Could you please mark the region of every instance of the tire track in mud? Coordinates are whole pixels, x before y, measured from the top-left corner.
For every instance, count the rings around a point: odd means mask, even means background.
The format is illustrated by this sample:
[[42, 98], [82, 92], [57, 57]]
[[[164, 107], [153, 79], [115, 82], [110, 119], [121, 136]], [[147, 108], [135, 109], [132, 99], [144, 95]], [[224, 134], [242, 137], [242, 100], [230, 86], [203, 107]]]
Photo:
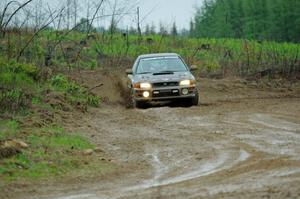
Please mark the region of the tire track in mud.
[[[138, 110], [138, 114], [142, 115], [153, 120], [150, 125], [152, 128], [151, 132], [155, 132], [160, 135], [163, 142], [154, 144], [146, 140], [145, 150], [145, 154], [135, 154], [138, 156], [146, 156], [150, 165], [152, 177], [148, 179], [144, 179], [138, 184], [130, 183], [118, 187], [118, 193], [113, 190], [103, 190], [95, 191], [95, 194], [75, 195], [61, 198], [59, 199], [130, 198], [143, 198], [143, 196], [151, 194], [158, 188], [166, 188], [174, 186], [184, 187], [186, 181], [196, 181], [184, 189], [195, 191], [189, 195], [192, 197], [203, 196], [195, 190], [196, 190], [200, 183], [202, 189], [206, 190], [205, 194], [213, 195], [223, 192], [233, 192], [239, 190], [258, 189], [265, 186], [274, 185], [295, 180], [300, 180], [297, 176], [300, 172], [300, 167], [299, 158], [300, 150], [299, 146], [300, 140], [299, 130], [300, 125], [296, 123], [277, 118], [270, 114], [256, 113], [246, 114], [242, 112], [232, 112], [220, 117], [212, 114], [206, 116], [200, 115], [194, 110], [178, 108], [155, 108], [144, 110]], [[263, 166], [255, 168], [260, 163], [266, 162], [270, 159], [284, 159], [287, 163], [280, 166], [281, 161], [274, 161], [277, 165], [271, 167]], [[201, 155], [206, 151], [208, 153], [198, 160], [194, 156], [193, 150], [198, 150]], [[224, 184], [223, 178], [230, 179], [230, 183]], [[139, 178], [138, 172], [136, 177]], [[173, 144], [173, 148], [169, 146]]]
[[[273, 139], [280, 135], [276, 142], [272, 141], [272, 144], [275, 145], [279, 142], [284, 143], [287, 135], [291, 136], [287, 139], [289, 140], [287, 144], [293, 143], [293, 146], [288, 145], [289, 149], [297, 150], [296, 152], [288, 153], [277, 152], [274, 148], [270, 150], [277, 155], [287, 155], [293, 158], [299, 158], [300, 151], [298, 149], [297, 144], [300, 143], [299, 139], [299, 135], [295, 133], [295, 132], [299, 131], [299, 127], [300, 125], [290, 122], [273, 118], [269, 115], [258, 114], [254, 114], [249, 116], [247, 121], [244, 124], [242, 121], [242, 125], [246, 126], [247, 123], [252, 122], [252, 125], [250, 123], [250, 127], [256, 124], [256, 123], [263, 124], [266, 128], [258, 129], [259, 133], [266, 134], [261, 131], [273, 132], [268, 128], [275, 128], [281, 130], [275, 135], [271, 133], [270, 137]], [[284, 168], [284, 164], [282, 169], [280, 168], [276, 171], [265, 171], [265, 174], [260, 173], [255, 176], [261, 176], [254, 179], [258, 182], [256, 186], [251, 186], [254, 188], [262, 187], [263, 185], [267, 186], [274, 177], [283, 176], [299, 173], [300, 169], [296, 167], [294, 168]], [[192, 179], [200, 177], [205, 175], [197, 175], [197, 171], [193, 173], [193, 171], [182, 176], [178, 176], [161, 182], [156, 186], [161, 186]], [[225, 185], [224, 189], [208, 188], [206, 189], [211, 190], [216, 189], [213, 191], [209, 191], [209, 193], [217, 193], [219, 192], [215, 190], [223, 191], [232, 191], [237, 190], [241, 188], [241, 186], [236, 185], [233, 190], [233, 186], [227, 185], [227, 189]], [[269, 152], [256, 145], [253, 145], [253, 141], [249, 143], [248, 140], [244, 143], [250, 144], [257, 153], [264, 152]], [[219, 169], [219, 171], [226, 170], [232, 167], [228, 166]], [[197, 125], [202, 127], [206, 126], [212, 126], [209, 124], [204, 125], [200, 123]], [[264, 140], [268, 140], [268, 138], [262, 138], [257, 135], [257, 139]], [[217, 172], [208, 172], [208, 175]], [[286, 132], [288, 130], [293, 132]], [[265, 178], [264, 181], [260, 179]], [[259, 118], [253, 119], [258, 116]], [[223, 153], [221, 156], [225, 156]], [[283, 133], [282, 130], [286, 131]], [[244, 159], [245, 161], [248, 157]], [[277, 147], [281, 148], [282, 146]], [[268, 146], [265, 148], [269, 148]], [[288, 150], [285, 151], [289, 152]], [[222, 149], [219, 150], [222, 151]], [[273, 174], [276, 173], [276, 175]], [[253, 183], [253, 181], [250, 182]]]
[[[170, 177], [163, 179], [163, 174], [166, 174], [170, 170], [170, 166], [163, 164], [159, 158], [157, 154], [152, 154], [153, 160], [153, 166], [155, 175], [153, 179], [147, 180], [141, 184], [133, 187], [125, 188], [126, 191], [140, 190], [154, 187], [163, 186], [169, 185], [182, 182], [209, 175], [232, 167], [237, 164], [246, 160], [250, 157], [250, 154], [243, 150], [240, 150], [240, 154], [236, 161], [232, 162], [231, 164], [225, 165], [229, 158], [228, 152], [222, 152], [214, 159], [207, 160], [204, 164], [199, 164], [195, 170], [189, 171], [180, 175], [174, 177]], [[175, 167], [179, 167], [180, 169], [180, 164], [174, 163]]]
[[[169, 171], [170, 167], [161, 162], [159, 158], [159, 152], [155, 151], [152, 155], [148, 154], [152, 159], [152, 165], [154, 170], [154, 174], [153, 178], [145, 181], [138, 185], [122, 188], [118, 192], [116, 195], [111, 193], [106, 195], [102, 193], [98, 194], [83, 194], [64, 197], [58, 199], [99, 199], [116, 198], [114, 199], [125, 197], [132, 197], [136, 195], [135, 191], [141, 191], [152, 188], [170, 185], [186, 181], [191, 180], [204, 176], [210, 175], [226, 169], [228, 169], [248, 159], [251, 155], [246, 152], [247, 151], [241, 150], [239, 156], [236, 161], [232, 162], [233, 163], [227, 165], [225, 164], [228, 160], [229, 154], [225, 152], [220, 153], [216, 159], [212, 159], [203, 164], [199, 165], [198, 169], [188, 172], [178, 176], [166, 178], [166, 179], [160, 178]], [[179, 165], [174, 164], [178, 167], [180, 167], [180, 163]]]
[[292, 159], [300, 160], [300, 124], [298, 124], [280, 119], [276, 118], [276, 116], [268, 114], [255, 113], [248, 116], [247, 120], [256, 128], [255, 135], [251, 134], [243, 134], [235, 135], [239, 138], [259, 151], [268, 153], [274, 155], [284, 156], [288, 156]]

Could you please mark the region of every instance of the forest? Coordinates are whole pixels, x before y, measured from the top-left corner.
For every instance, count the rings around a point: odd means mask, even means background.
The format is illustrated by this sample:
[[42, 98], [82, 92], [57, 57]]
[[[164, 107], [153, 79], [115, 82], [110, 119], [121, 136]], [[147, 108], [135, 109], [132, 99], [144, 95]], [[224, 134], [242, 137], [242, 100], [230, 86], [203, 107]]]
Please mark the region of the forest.
[[191, 28], [190, 32], [192, 36], [197, 37], [224, 38], [242, 38], [260, 40], [269, 40], [283, 42], [300, 42], [300, 0], [205, 0], [202, 7], [197, 9], [195, 17], [191, 22]]

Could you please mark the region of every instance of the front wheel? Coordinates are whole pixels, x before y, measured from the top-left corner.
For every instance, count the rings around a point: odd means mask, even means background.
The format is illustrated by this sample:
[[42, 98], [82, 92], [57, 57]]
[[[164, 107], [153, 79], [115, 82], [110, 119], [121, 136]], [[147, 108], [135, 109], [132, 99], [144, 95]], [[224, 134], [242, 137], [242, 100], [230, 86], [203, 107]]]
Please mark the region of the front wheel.
[[195, 95], [193, 98], [187, 99], [186, 104], [186, 106], [190, 107], [191, 106], [197, 106], [199, 103], [199, 95], [198, 90], [196, 90]]
[[195, 96], [196, 97], [192, 98], [192, 104], [193, 106], [197, 106], [199, 102], [199, 94], [197, 89], [196, 91]]
[[131, 91], [131, 103], [133, 108], [142, 108], [140, 109], [145, 108], [147, 107], [147, 103], [143, 101], [139, 101], [134, 99], [134, 92], [132, 88]]
[[147, 108], [147, 103], [143, 101], [139, 101], [132, 99], [133, 108], [136, 108], [143, 109]]

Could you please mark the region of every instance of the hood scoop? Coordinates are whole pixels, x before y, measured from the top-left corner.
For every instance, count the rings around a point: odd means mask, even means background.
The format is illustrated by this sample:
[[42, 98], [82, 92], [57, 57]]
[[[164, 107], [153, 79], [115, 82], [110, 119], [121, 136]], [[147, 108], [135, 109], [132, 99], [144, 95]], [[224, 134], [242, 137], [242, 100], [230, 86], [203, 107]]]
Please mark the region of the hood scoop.
[[164, 72], [153, 73], [154, 76], [159, 75], [169, 75], [174, 74], [174, 72], [168, 71], [162, 71]]

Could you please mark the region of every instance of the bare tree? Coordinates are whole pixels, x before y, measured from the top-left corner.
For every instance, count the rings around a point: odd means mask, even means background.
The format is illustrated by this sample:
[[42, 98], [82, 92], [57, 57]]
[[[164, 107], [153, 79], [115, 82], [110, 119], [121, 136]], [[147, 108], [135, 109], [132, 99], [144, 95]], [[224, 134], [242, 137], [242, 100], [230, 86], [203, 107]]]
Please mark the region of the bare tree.
[[67, 0], [66, 2], [67, 6], [66, 4], [67, 19], [67, 27], [66, 27], [68, 31], [70, 27], [71, 12], [71, 0]]
[[45, 20], [43, 11], [42, 10], [43, 8], [43, 4], [42, 0], [38, 0], [35, 5], [35, 16], [34, 14], [35, 22], [34, 29], [35, 31], [39, 29], [42, 25], [44, 20]]
[[10, 1], [9, 4], [8, 2], [4, 8], [3, 13], [2, 11], [2, 16], [0, 20], [0, 26], [3, 38], [5, 36], [5, 32], [8, 25], [16, 14], [23, 8], [28, 4], [34, 0], [29, 0], [24, 3], [20, 5], [19, 6], [9, 17], [4, 23], [4, 17], [9, 6], [14, 3], [18, 3], [15, 1]]
[[[49, 16], [50, 20], [45, 22], [46, 23], [43, 23], [42, 27], [37, 30], [32, 36], [25, 44], [21, 50], [20, 51], [17, 57], [17, 59], [18, 61], [23, 54], [25, 50], [30, 44], [39, 33], [46, 28], [52, 23], [53, 23], [54, 20], [59, 17], [64, 10], [65, 9], [62, 9], [56, 13], [53, 13]], [[54, 17], [51, 15], [56, 14]]]
[[137, 29], [140, 40], [142, 36], [140, 24], [140, 10], [138, 6], [137, 9]]
[[[87, 30], [85, 40], [87, 39], [92, 27], [92, 25], [100, 9], [103, 4], [104, 0], [101, 0], [99, 4], [98, 4], [91, 20], [86, 23], [90, 23], [88, 24], [88, 28]], [[81, 52], [83, 48], [83, 46], [80, 46], [80, 50], [79, 50], [75, 59], [75, 62], [77, 62], [80, 56]]]
[[77, 14], [78, 11], [78, 1], [77, 0], [73, 0], [74, 10], [74, 27], [77, 23], [78, 12]]

